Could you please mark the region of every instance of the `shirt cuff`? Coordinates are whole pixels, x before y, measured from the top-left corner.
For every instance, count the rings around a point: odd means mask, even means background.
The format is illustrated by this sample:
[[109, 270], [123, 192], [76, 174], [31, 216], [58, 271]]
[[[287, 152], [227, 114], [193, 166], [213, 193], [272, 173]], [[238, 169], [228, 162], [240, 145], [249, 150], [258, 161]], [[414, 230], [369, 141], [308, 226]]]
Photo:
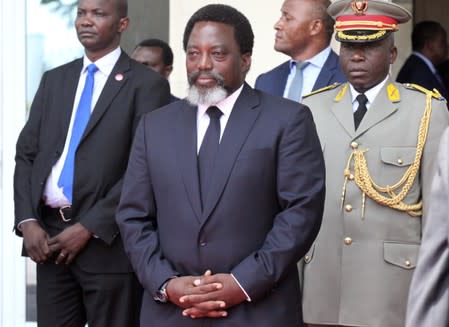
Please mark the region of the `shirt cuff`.
[[33, 221], [37, 221], [37, 219], [33, 218], [29, 218], [27, 219], [26, 219], [22, 221], [17, 225], [17, 229], [21, 232], [22, 232], [22, 224], [26, 222]]
[[231, 274], [231, 275], [240, 288], [242, 290], [246, 297], [246, 301], [249, 302], [251, 302], [251, 299], [245, 290], [241, 285], [238, 280], [237, 280], [233, 274]]

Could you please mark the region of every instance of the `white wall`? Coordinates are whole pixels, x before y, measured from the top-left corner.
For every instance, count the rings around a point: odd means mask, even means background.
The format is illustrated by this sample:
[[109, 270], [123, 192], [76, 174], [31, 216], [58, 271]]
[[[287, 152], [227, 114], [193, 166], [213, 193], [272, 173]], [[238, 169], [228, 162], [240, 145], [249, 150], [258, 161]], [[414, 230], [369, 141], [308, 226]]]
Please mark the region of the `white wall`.
[[25, 325], [25, 260], [20, 257], [21, 249], [21, 241], [12, 231], [14, 219], [13, 206], [13, 179], [15, 144], [18, 134], [25, 122], [25, 84], [25, 1], [0, 1], [0, 70], [1, 74], [0, 83], [0, 224], [0, 326], [12, 327]]

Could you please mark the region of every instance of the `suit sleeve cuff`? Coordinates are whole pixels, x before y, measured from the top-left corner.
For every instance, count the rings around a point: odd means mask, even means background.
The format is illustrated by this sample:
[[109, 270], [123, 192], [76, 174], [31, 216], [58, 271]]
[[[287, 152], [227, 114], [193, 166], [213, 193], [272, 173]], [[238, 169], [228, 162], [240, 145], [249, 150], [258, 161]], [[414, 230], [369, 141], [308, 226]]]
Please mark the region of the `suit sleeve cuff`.
[[245, 290], [241, 285], [234, 275], [232, 273], [231, 275], [242, 291], [245, 295], [246, 296], [246, 300], [247, 302], [251, 302], [251, 299]]

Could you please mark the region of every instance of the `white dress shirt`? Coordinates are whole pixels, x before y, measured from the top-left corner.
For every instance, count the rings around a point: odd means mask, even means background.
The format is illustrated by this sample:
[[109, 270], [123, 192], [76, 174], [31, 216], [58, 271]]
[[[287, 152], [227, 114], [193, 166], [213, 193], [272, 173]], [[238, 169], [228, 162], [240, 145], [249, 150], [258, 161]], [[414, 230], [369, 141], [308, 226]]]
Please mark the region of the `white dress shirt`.
[[[305, 61], [310, 63], [305, 67], [303, 69], [303, 85], [301, 93], [301, 98], [305, 95], [311, 92], [326, 61], [329, 56], [331, 51], [331, 47], [329, 46], [317, 54], [313, 57]], [[286, 85], [284, 91], [283, 97], [287, 98], [292, 81], [296, 73], [296, 61], [290, 59], [290, 72], [288, 76]]]
[[[368, 111], [370, 107], [376, 97], [389, 78], [388, 74], [387, 77], [380, 83], [368, 90], [364, 93], [369, 101], [365, 104]], [[358, 102], [356, 98], [360, 93], [354, 89], [354, 87], [350, 84], [349, 83], [352, 100], [353, 114], [358, 108]]]
[[[56, 208], [62, 207], [71, 204], [67, 198], [63, 194], [62, 188], [58, 186], [58, 182], [67, 154], [71, 136], [73, 124], [77, 109], [84, 86], [87, 73], [87, 66], [92, 63], [84, 54], [83, 65], [80, 75], [73, 106], [69, 128], [65, 142], [63, 153], [53, 167], [46, 182], [43, 194], [43, 200], [45, 204], [51, 207]], [[94, 87], [92, 101], [92, 110], [93, 110], [97, 102], [109, 76], [113, 69], [121, 54], [121, 49], [119, 47], [96, 61], [95, 64], [98, 68], [98, 70], [94, 76]]]

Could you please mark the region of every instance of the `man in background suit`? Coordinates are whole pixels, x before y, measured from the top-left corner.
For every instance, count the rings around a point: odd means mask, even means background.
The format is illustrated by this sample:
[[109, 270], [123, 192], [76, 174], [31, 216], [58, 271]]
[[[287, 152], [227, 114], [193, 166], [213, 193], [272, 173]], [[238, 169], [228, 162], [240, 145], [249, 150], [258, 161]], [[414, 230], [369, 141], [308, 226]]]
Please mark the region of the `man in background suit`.
[[436, 89], [447, 99], [448, 94], [443, 80], [436, 68], [446, 60], [448, 55], [447, 36], [446, 32], [443, 27], [439, 23], [432, 21], [424, 21], [415, 25], [412, 32], [412, 48], [413, 52], [404, 63], [397, 76], [397, 81], [403, 83], [413, 83], [424, 87], [430, 90]]
[[427, 214], [431, 182], [435, 168], [436, 154], [441, 134], [449, 123], [449, 116], [444, 99], [436, 93], [395, 83], [388, 73], [397, 56], [393, 34], [399, 24], [408, 21], [411, 15], [406, 9], [390, 1], [380, 0], [359, 1], [338, 0], [329, 5], [329, 13], [336, 18], [336, 39], [341, 42], [339, 62], [349, 82], [305, 97], [303, 103], [311, 108], [324, 153], [327, 174], [325, 207], [322, 226], [316, 241], [304, 258], [303, 269], [303, 301], [304, 321], [312, 326], [376, 326], [404, 327], [407, 296], [418, 253], [422, 230]]
[[[143, 64], [157, 72], [163, 76], [168, 80], [169, 77], [173, 69], [173, 54], [172, 50], [168, 44], [162, 40], [158, 39], [147, 39], [140, 42], [135, 48], [131, 56], [135, 60]], [[175, 96], [171, 94], [170, 97], [170, 102], [178, 101], [180, 99]]]
[[[298, 101], [304, 95], [336, 82], [342, 82], [346, 80], [339, 66], [338, 57], [330, 47], [330, 43], [333, 32], [334, 21], [327, 13], [327, 8], [330, 4], [330, 0], [285, 0], [281, 9], [281, 17], [275, 25], [276, 35], [274, 49], [292, 58], [270, 71], [261, 75], [256, 79], [255, 88], [274, 95], [287, 97]], [[295, 76], [302, 73], [302, 88], [295, 90], [293, 96], [289, 96], [290, 90], [296, 83]], [[306, 66], [297, 68], [301, 64]]]
[[431, 192], [431, 199], [417, 265], [410, 288], [407, 311], [406, 327], [439, 326], [449, 326], [449, 217], [448, 213], [449, 195], [449, 127], [442, 136], [438, 155], [436, 175], [433, 180]]
[[114, 218], [134, 132], [141, 115], [168, 103], [169, 89], [167, 81], [158, 74], [131, 59], [119, 48], [120, 36], [128, 27], [127, 0], [79, 0], [75, 25], [79, 40], [85, 50], [84, 57], [44, 73], [31, 107], [30, 116], [18, 139], [14, 180], [15, 202], [15, 232], [23, 237], [25, 254], [37, 263], [37, 316], [39, 326], [48, 327], [69, 326], [82, 327], [87, 323], [91, 326], [137, 326], [142, 291], [124, 251], [122, 241]]
[[187, 72], [190, 86], [187, 98], [144, 116], [136, 132], [116, 218], [131, 262], [145, 290], [141, 312], [141, 326], [173, 327], [198, 326], [302, 326], [299, 283], [297, 276], [296, 262], [308, 249], [319, 229], [324, 199], [324, 166], [321, 149], [310, 112], [305, 106], [252, 89], [244, 80], [250, 66], [254, 36], [248, 20], [234, 8], [224, 5], [208, 5], [198, 10], [188, 21], [184, 34]]

